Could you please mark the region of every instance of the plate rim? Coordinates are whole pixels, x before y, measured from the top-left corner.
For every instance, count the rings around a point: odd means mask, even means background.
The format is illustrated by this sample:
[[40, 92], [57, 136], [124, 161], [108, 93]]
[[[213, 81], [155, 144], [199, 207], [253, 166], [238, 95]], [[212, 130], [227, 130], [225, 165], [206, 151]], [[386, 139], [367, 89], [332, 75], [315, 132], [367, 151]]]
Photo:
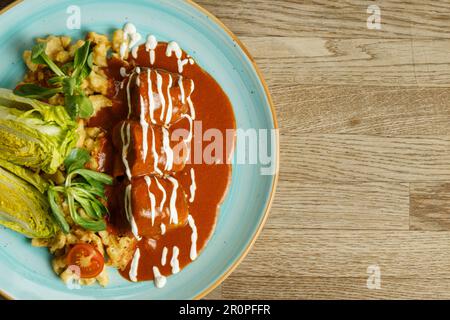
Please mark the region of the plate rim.
[[[194, 297], [193, 300], [197, 300], [201, 299], [211, 292], [223, 282], [224, 282], [245, 258], [251, 250], [264, 227], [267, 221], [273, 202], [278, 184], [280, 163], [280, 149], [279, 128], [274, 103], [267, 84], [263, 75], [249, 51], [243, 43], [222, 21], [209, 11], [192, 0], [182, 0], [207, 16], [214, 23], [224, 30], [239, 47], [251, 63], [254, 70], [263, 88], [269, 105], [275, 131], [276, 162], [275, 173], [269, 198], [263, 217], [260, 222], [260, 223], [247, 246], [238, 259], [235, 260], [231, 266], [227, 268], [217, 280], [212, 284]], [[0, 11], [0, 15], [1, 15], [25, 0], [15, 0]], [[4, 289], [0, 288], [0, 296], [7, 300], [15, 300]]]

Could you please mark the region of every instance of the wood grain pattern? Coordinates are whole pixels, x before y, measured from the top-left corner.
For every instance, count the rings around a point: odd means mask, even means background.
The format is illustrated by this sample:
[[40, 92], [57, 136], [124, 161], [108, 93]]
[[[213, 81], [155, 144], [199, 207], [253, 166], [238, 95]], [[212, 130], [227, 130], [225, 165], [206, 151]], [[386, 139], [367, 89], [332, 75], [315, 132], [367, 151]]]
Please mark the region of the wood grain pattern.
[[282, 147], [281, 152], [282, 165], [280, 171], [280, 178], [297, 182], [318, 181], [326, 182], [331, 181], [340, 182], [363, 181], [397, 181], [401, 182], [422, 181], [450, 181], [450, 136], [387, 137], [383, 136], [345, 134], [305, 135], [296, 134], [292, 135], [282, 135], [281, 140]]
[[410, 229], [415, 230], [440, 231], [450, 231], [450, 183], [446, 182], [438, 183], [426, 183], [411, 183], [410, 204]]
[[[255, 296], [262, 298], [304, 299], [319, 298], [440, 298], [449, 297], [450, 273], [448, 266], [450, 259], [450, 232], [391, 231], [307, 230], [292, 228], [287, 229], [282, 232], [266, 228], [251, 253], [239, 267], [222, 286], [223, 298], [236, 298], [249, 299]], [[366, 286], [368, 265], [377, 265], [381, 268], [382, 280], [380, 290], [368, 290]]]
[[[211, 297], [226, 299], [395, 299], [450, 298], [450, 23], [450, 2], [443, 0], [430, 2], [393, 0], [374, 2], [381, 7], [382, 30], [366, 29], [367, 7], [373, 1], [283, 0], [275, 2], [267, 0], [201, 0], [197, 1], [220, 18], [246, 45], [265, 75], [273, 96], [280, 126], [281, 144], [281, 164], [279, 185], [267, 225], [250, 253], [242, 263]], [[381, 273], [381, 289], [370, 290], [366, 285], [369, 265], [379, 265]]]
[[439, 86], [448, 87], [450, 83], [450, 58], [448, 54], [450, 47], [450, 39], [433, 40], [370, 38], [342, 39], [284, 37], [242, 37], [243, 42], [247, 45], [261, 68], [267, 76], [269, 85], [275, 88], [281, 85], [298, 84], [336, 85], [349, 84], [353, 85], [412, 86]]
[[286, 226], [305, 229], [329, 229], [408, 230], [409, 212], [409, 185], [398, 183], [331, 183], [310, 183], [300, 184], [296, 181], [286, 181], [279, 186], [276, 198], [274, 202], [269, 222], [266, 228], [284, 230]]
[[330, 38], [361, 38], [365, 37], [380, 38], [409, 39], [413, 37], [426, 39], [433, 38], [450, 38], [450, 27], [448, 23], [450, 16], [450, 3], [445, 0], [441, 0], [430, 2], [415, 0], [406, 2], [401, 0], [381, 0], [376, 2], [380, 6], [382, 17], [382, 30], [367, 30], [366, 21], [369, 16], [366, 12], [367, 7], [374, 2], [357, 0], [334, 1], [326, 0], [305, 1], [299, 0], [277, 0], [275, 6], [271, 0], [220, 0], [197, 0], [196, 2], [208, 9], [230, 27], [238, 36], [251, 36], [264, 37], [268, 36], [287, 37], [292, 36]]
[[[446, 278], [440, 279], [414, 278], [398, 278], [386, 276], [382, 277], [381, 288], [378, 290], [368, 290], [366, 286], [367, 276], [361, 277], [338, 277], [334, 276], [310, 277], [273, 277], [269, 279], [266, 277], [243, 277], [231, 276], [224, 285], [224, 290], [223, 299], [253, 299], [257, 297], [261, 299], [273, 299], [273, 298], [290, 300], [301, 299], [420, 299], [450, 299], [450, 279]], [[429, 291], [431, 286], [434, 291]]]
[[[278, 110], [278, 119], [282, 125], [281, 130], [283, 135], [315, 133], [319, 134], [344, 133], [389, 136], [401, 136], [450, 135], [450, 91], [446, 88], [398, 87], [315, 85], [294, 85], [281, 88], [272, 89], [272, 93]], [[300, 113], [302, 117], [292, 117], [296, 113]], [[411, 108], [415, 105], [421, 106], [416, 108]]]

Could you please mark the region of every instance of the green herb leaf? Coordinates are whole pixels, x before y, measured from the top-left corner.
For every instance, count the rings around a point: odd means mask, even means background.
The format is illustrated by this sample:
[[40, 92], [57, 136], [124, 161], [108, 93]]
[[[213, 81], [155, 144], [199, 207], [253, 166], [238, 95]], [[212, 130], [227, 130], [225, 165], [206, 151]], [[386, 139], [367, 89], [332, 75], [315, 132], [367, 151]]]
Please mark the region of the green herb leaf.
[[74, 70], [72, 76], [73, 78], [77, 78], [80, 74], [88, 59], [90, 48], [91, 41], [86, 41], [83, 46], [82, 46], [76, 50], [74, 58]]
[[79, 97], [79, 117], [85, 119], [90, 117], [94, 113], [94, 109], [91, 100], [83, 94], [82, 93]]
[[36, 64], [45, 64], [45, 60], [42, 58], [42, 54], [46, 54], [45, 53], [46, 46], [45, 43], [38, 43], [32, 48], [31, 57], [31, 61]]
[[62, 227], [67, 229], [69, 227], [64, 225], [65, 219], [62, 211], [57, 204], [56, 198], [59, 192], [63, 194], [68, 205], [70, 214], [74, 223], [86, 229], [94, 231], [101, 231], [106, 229], [105, 215], [109, 214], [107, 207], [101, 202], [105, 197], [104, 185], [108, 184], [112, 184], [113, 180], [111, 176], [84, 168], [84, 166], [90, 158], [89, 154], [86, 150], [77, 148], [72, 150], [67, 158], [65, 159], [64, 164], [68, 173], [64, 187], [52, 187], [48, 194], [49, 201], [52, 201], [51, 206], [55, 216]]
[[80, 206], [78, 206], [75, 202], [73, 195], [69, 193], [67, 197], [69, 208], [70, 213], [72, 218], [75, 223], [88, 230], [95, 231], [102, 231], [106, 229], [106, 223], [103, 219], [99, 220], [91, 220], [81, 216], [77, 211]]
[[65, 75], [57, 65], [49, 58], [45, 52], [46, 47], [46, 43], [38, 43], [32, 48], [31, 59], [32, 62], [38, 64], [46, 64], [53, 72], [59, 76], [65, 76]]
[[79, 169], [84, 168], [85, 164], [90, 160], [90, 155], [88, 151], [84, 149], [78, 148], [74, 148], [76, 149], [73, 149], [65, 160], [64, 163], [65, 168], [68, 173], [72, 173], [74, 171]]
[[85, 193], [95, 197], [97, 197], [105, 199], [105, 189], [103, 185], [99, 183], [95, 183], [95, 185], [88, 183], [79, 182], [75, 182], [71, 184], [72, 187], [77, 189], [79, 193]]
[[87, 180], [90, 179], [97, 181], [102, 184], [111, 185], [112, 185], [113, 181], [112, 177], [103, 173], [86, 169], [80, 169], [75, 171], [75, 173], [80, 175]]
[[65, 104], [67, 111], [73, 120], [77, 117], [84, 118], [88, 118], [92, 115], [94, 110], [91, 101], [84, 94], [80, 95], [78, 94], [74, 95], [70, 95], [66, 94], [65, 99]]
[[[76, 192], [72, 189], [70, 190], [71, 194], [74, 198], [74, 201], [78, 202], [78, 203], [88, 216], [89, 218], [96, 219], [99, 217], [95, 211], [92, 205], [93, 202], [89, 199], [84, 197]], [[100, 215], [100, 218], [102, 218], [102, 215]]]
[[80, 103], [79, 102], [78, 96], [66, 95], [65, 96], [65, 107], [68, 113], [72, 119], [76, 119], [79, 113], [79, 107]]
[[93, 69], [93, 54], [92, 52], [88, 55], [87, 62], [87, 66], [91, 69]]
[[63, 79], [62, 77], [62, 82], [61, 82], [63, 90], [65, 94], [65, 95], [69, 95], [73, 96], [77, 87], [76, 81], [74, 78], [70, 77], [64, 77]]
[[65, 216], [62, 210], [58, 204], [57, 202], [58, 194], [56, 190], [58, 190], [58, 189], [54, 187], [50, 187], [47, 192], [47, 195], [51, 210], [55, 218], [55, 219], [64, 233], [68, 233], [70, 229], [70, 228], [65, 218]]
[[59, 87], [61, 86], [63, 81], [66, 78], [62, 76], [55, 76], [47, 80], [47, 83], [52, 86], [54, 86], [58, 85]]
[[93, 55], [92, 51], [89, 55], [86, 63], [83, 67], [79, 76], [77, 80], [79, 85], [81, 85], [83, 80], [87, 78], [90, 74], [92, 70], [93, 66]]
[[61, 70], [66, 74], [70, 74], [73, 70], [73, 61], [69, 61], [71, 62], [68, 62], [63, 65], [62, 64]]
[[58, 93], [59, 93], [63, 92], [61, 88], [46, 88], [33, 84], [23, 84], [14, 89], [14, 94], [24, 97], [35, 99], [45, 99], [49, 98]]

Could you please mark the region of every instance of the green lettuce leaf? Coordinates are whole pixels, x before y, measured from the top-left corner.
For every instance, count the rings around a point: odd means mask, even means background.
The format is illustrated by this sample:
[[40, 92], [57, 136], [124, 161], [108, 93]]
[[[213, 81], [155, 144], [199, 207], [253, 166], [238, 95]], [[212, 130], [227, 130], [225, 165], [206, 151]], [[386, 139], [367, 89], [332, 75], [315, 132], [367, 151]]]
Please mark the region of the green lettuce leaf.
[[76, 124], [67, 113], [64, 107], [48, 105], [39, 101], [14, 95], [10, 90], [4, 89], [0, 89], [0, 158], [20, 166], [25, 166], [35, 170], [42, 170], [47, 173], [51, 174], [55, 173], [69, 153], [75, 146], [77, 141]]
[[49, 205], [45, 196], [30, 184], [7, 170], [0, 168], [0, 224], [15, 231], [25, 235], [31, 238], [49, 238], [55, 234], [56, 226], [49, 213]]
[[23, 167], [15, 165], [13, 163], [0, 159], [0, 167], [1, 167], [7, 170], [11, 173], [21, 178], [35, 187], [39, 192], [44, 193], [49, 188], [49, 183], [44, 179], [37, 173], [33, 171]]

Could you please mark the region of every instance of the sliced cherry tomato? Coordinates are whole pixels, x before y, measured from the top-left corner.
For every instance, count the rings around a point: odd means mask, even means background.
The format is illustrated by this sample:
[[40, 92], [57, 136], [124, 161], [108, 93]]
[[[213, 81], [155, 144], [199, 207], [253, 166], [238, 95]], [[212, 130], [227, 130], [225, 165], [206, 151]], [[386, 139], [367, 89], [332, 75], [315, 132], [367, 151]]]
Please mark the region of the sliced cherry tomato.
[[76, 266], [80, 268], [80, 278], [93, 278], [100, 274], [104, 267], [104, 258], [100, 252], [90, 244], [76, 244], [69, 252], [67, 258], [67, 262], [69, 266]]

